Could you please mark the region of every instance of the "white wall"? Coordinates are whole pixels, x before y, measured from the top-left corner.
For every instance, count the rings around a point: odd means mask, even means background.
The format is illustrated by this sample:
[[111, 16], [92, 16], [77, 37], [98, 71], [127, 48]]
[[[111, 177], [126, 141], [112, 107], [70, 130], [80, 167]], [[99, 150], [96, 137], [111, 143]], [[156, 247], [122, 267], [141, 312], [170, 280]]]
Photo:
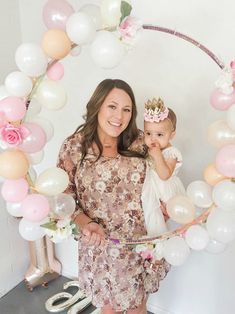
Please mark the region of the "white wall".
[[[5, 204], [0, 197], [0, 228], [1, 232], [0, 243], [0, 297], [6, 293], [22, 280], [28, 264], [28, 245], [20, 236], [18, 232], [18, 220], [8, 214], [5, 208]], [[4, 83], [4, 79], [7, 74], [16, 69], [14, 58], [15, 49], [21, 42], [20, 22], [19, 15], [19, 4], [17, 0], [12, 0], [8, 1], [0, 1], [0, 39], [1, 37], [0, 46], [0, 66], [1, 70], [0, 75], [0, 85]]]
[[[63, 83], [68, 93], [68, 104], [63, 110], [56, 112], [43, 111], [41, 115], [47, 117], [53, 122], [55, 130], [55, 136], [45, 149], [46, 157], [38, 168], [39, 172], [55, 164], [57, 154], [63, 139], [75, 129], [82, 121], [85, 105], [96, 85], [103, 79], [109, 77], [126, 79], [134, 89], [139, 109], [139, 126], [142, 127], [142, 121], [143, 103], [154, 96], [161, 96], [179, 114], [178, 135], [175, 143], [182, 151], [184, 158], [182, 177], [186, 185], [193, 180], [202, 179], [202, 171], [207, 164], [214, 160], [215, 152], [206, 142], [206, 131], [209, 123], [225, 115], [214, 111], [209, 105], [209, 95], [215, 81], [220, 72], [218, 66], [206, 55], [197, 48], [181, 40], [166, 34], [152, 31], [143, 31], [134, 47], [117, 68], [110, 70], [102, 70], [95, 66], [89, 56], [89, 47], [84, 47], [80, 56], [76, 57], [67, 56], [62, 62], [65, 66], [65, 75]], [[149, 301], [149, 309], [155, 313], [192, 314], [230, 314], [234, 313], [235, 302], [234, 297], [235, 285], [234, 281], [235, 243], [232, 243], [226, 251], [220, 255], [214, 256], [204, 253], [193, 253], [183, 267], [173, 269], [162, 283], [159, 293], [152, 295]], [[133, 15], [142, 19], [144, 23], [168, 27], [189, 35], [196, 39], [210, 49], [227, 63], [234, 58], [234, 39], [235, 27], [234, 13], [235, 6], [234, 1], [228, 0], [221, 2], [197, 0], [178, 0], [174, 1], [164, 0], [137, 0], [132, 2], [134, 8]], [[19, 0], [21, 24], [23, 42], [39, 42], [45, 30], [41, 16], [42, 7], [46, 1], [42, 0]], [[77, 275], [76, 258], [77, 260], [76, 242], [68, 241], [57, 246], [57, 255], [63, 263], [63, 274], [73, 277]], [[99, 3], [99, 1], [83, 1], [69, 0], [76, 10], [85, 3]]]

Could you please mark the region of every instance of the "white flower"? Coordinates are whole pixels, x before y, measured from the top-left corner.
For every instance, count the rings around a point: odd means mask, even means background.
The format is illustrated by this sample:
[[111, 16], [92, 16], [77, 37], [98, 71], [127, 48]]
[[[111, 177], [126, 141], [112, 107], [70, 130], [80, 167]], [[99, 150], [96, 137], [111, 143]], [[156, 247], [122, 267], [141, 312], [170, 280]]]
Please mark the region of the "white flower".
[[103, 193], [106, 187], [105, 183], [102, 181], [98, 181], [95, 186], [96, 189], [101, 193]]
[[58, 243], [64, 240], [69, 238], [72, 234], [72, 227], [70, 224], [65, 227], [61, 228], [59, 228], [56, 230], [46, 229], [45, 227], [45, 232], [50, 238], [54, 243]]
[[127, 43], [131, 43], [136, 35], [138, 30], [142, 28], [142, 24], [140, 20], [134, 17], [128, 16], [125, 18], [124, 18], [118, 28], [118, 31], [121, 37], [122, 41], [126, 42]]
[[157, 260], [159, 260], [163, 258], [163, 251], [164, 245], [163, 241], [156, 241], [155, 243], [155, 247], [153, 251], [154, 258]]
[[140, 253], [147, 250], [148, 248], [149, 247], [145, 244], [140, 244], [136, 246], [135, 249], [136, 253]]
[[215, 81], [215, 86], [223, 92], [221, 93], [227, 94], [227, 95], [232, 93], [233, 91], [233, 74], [231, 70], [226, 68], [224, 69], [223, 69], [220, 76], [216, 82]]

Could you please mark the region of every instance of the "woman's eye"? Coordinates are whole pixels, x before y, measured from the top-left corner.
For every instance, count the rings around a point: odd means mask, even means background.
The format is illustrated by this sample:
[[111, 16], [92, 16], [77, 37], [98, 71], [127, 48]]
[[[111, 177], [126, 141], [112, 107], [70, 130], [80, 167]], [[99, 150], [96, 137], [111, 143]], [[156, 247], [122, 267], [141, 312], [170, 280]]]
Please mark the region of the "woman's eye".
[[124, 112], [130, 112], [132, 111], [128, 108], [124, 109]]
[[113, 105], [109, 105], [108, 107], [112, 109], [115, 109], [117, 107]]

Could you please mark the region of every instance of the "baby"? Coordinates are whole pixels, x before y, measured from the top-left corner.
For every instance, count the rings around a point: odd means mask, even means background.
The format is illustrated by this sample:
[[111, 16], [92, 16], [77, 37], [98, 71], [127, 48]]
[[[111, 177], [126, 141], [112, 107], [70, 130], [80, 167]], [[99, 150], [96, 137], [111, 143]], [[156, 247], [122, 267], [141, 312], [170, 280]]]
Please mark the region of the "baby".
[[185, 195], [185, 190], [183, 184], [177, 176], [178, 171], [182, 164], [182, 156], [180, 152], [176, 147], [172, 146], [171, 141], [175, 135], [176, 131], [176, 114], [169, 108], [165, 107], [164, 103], [159, 97], [158, 101], [154, 98], [151, 102], [150, 100], [145, 104], [144, 123], [144, 137], [146, 146], [148, 147], [146, 176], [142, 192], [142, 201], [147, 231], [147, 236], [153, 237], [167, 231], [164, 217], [161, 208], [161, 201], [165, 203], [172, 197], [179, 194]]

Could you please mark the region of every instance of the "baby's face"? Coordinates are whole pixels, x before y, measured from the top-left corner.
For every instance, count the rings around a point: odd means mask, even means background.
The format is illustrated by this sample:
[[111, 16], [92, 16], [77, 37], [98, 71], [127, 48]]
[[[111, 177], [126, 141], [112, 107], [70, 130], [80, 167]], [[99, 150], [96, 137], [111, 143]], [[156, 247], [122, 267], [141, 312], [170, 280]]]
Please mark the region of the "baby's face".
[[170, 144], [170, 140], [174, 137], [175, 133], [171, 121], [168, 119], [166, 119], [162, 121], [157, 123], [158, 122], [149, 122], [145, 121], [144, 124], [144, 133], [145, 143], [149, 148], [154, 147], [154, 144], [158, 143], [161, 149], [161, 150], [167, 148]]

